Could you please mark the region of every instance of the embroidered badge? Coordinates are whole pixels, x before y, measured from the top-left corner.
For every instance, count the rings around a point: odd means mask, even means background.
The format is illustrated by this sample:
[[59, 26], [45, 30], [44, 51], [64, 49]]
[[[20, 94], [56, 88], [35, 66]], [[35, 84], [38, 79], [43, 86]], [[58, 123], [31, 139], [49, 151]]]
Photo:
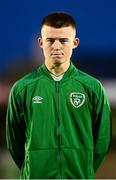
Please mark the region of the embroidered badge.
[[72, 105], [76, 108], [77, 108], [83, 105], [85, 101], [85, 95], [81, 93], [77, 92], [72, 92], [70, 95], [70, 101]]
[[36, 96], [32, 98], [33, 103], [42, 103], [43, 98], [39, 96]]

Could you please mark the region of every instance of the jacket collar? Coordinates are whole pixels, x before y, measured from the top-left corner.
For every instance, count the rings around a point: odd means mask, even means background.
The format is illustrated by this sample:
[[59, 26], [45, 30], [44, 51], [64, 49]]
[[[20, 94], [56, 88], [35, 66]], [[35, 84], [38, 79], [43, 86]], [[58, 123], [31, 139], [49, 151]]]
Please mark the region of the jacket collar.
[[[75, 70], [77, 70], [73, 64], [71, 63], [73, 62], [71, 62], [69, 67], [66, 72], [65, 72], [63, 77], [61, 81], [63, 81], [69, 78], [74, 71], [75, 73]], [[49, 78], [53, 80], [52, 76], [51, 78], [51, 73], [47, 68], [45, 65], [45, 64], [42, 65], [36, 70], [40, 72], [38, 73], [45, 75]]]

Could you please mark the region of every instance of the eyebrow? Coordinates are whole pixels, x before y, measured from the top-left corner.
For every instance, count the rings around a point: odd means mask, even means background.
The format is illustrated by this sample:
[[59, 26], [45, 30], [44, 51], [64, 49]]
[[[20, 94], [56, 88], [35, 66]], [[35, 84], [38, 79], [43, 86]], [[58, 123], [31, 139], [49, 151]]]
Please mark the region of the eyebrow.
[[46, 38], [46, 40], [56, 40], [54, 39], [63, 40], [69, 40], [69, 38], [48, 38], [50, 37]]

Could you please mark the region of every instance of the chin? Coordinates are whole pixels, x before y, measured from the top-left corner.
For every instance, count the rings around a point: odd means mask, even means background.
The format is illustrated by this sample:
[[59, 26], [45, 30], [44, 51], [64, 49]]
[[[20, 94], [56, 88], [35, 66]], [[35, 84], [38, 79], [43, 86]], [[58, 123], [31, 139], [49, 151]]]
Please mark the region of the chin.
[[53, 59], [53, 63], [60, 63], [60, 65], [63, 61], [63, 59]]
[[52, 63], [56, 66], [59, 66], [63, 63], [59, 62], [54, 62]]

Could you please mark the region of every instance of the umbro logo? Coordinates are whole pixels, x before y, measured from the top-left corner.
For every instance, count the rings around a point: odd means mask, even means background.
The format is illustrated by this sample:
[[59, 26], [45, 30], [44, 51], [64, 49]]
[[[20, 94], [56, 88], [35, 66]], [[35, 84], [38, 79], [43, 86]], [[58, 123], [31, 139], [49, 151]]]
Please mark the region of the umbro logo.
[[36, 96], [32, 98], [33, 103], [42, 103], [43, 98], [39, 96]]

